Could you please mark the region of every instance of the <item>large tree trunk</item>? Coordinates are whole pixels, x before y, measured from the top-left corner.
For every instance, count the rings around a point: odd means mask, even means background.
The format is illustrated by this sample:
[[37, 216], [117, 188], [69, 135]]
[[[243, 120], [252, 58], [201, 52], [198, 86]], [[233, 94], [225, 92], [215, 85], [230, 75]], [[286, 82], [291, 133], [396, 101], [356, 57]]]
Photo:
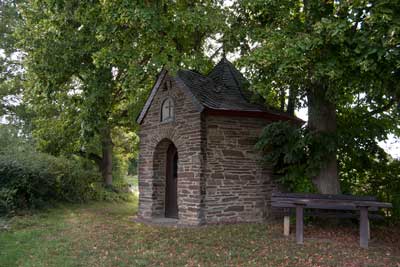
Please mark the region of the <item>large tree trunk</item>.
[[294, 115], [295, 110], [296, 106], [297, 90], [298, 89], [293, 86], [292, 85], [289, 89], [289, 95], [288, 100], [287, 113], [290, 115]]
[[[336, 106], [326, 98], [326, 89], [320, 85], [316, 85], [308, 91], [308, 127], [313, 131], [317, 133], [328, 134], [335, 134], [337, 129], [336, 110]], [[318, 192], [324, 194], [336, 194], [340, 193], [340, 186], [338, 178], [336, 151], [328, 153], [327, 149], [327, 153], [319, 173], [316, 177], [313, 178], [313, 182], [317, 188]]]
[[286, 94], [286, 92], [285, 87], [282, 87], [280, 91], [280, 109], [281, 111], [285, 111]]
[[110, 129], [106, 127], [101, 130], [102, 157], [99, 167], [102, 174], [104, 184], [107, 185], [112, 185], [112, 164], [113, 146]]

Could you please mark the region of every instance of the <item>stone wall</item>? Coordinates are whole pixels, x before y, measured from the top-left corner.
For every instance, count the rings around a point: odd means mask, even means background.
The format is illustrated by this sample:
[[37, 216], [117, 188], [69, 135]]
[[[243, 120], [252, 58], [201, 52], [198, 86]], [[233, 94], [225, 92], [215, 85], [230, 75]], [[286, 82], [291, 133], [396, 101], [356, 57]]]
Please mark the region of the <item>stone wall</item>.
[[259, 163], [260, 155], [255, 151], [254, 146], [262, 129], [268, 122], [264, 119], [258, 118], [232, 117], [209, 115], [206, 119], [207, 150], [205, 171], [206, 189], [205, 205], [206, 207], [205, 215], [206, 223], [245, 222], [259, 222], [264, 220], [268, 216], [269, 208], [269, 199], [274, 186], [271, 180], [271, 172], [267, 169], [261, 167]]
[[[204, 220], [204, 214], [200, 207], [204, 204], [203, 200], [204, 196], [204, 182], [202, 165], [204, 161], [204, 155], [201, 144], [204, 140], [204, 135], [202, 138], [202, 122], [200, 109], [192, 99], [192, 97], [179, 81], [166, 77], [172, 80], [172, 85], [170, 89], [165, 89], [162, 84], [155, 97], [141, 125], [139, 133], [140, 138], [139, 173], [139, 217], [146, 220], [150, 220], [155, 217], [160, 217], [164, 216], [165, 194], [165, 171], [166, 149], [171, 141], [176, 146], [178, 154], [178, 209], [179, 223], [187, 225], [196, 225], [201, 224]], [[168, 97], [172, 97], [175, 105], [175, 119], [173, 122], [165, 123], [160, 122], [161, 114], [161, 104]]]
[[[147, 220], [151, 220], [156, 217], [163, 217], [165, 210], [165, 165], [167, 148], [172, 143], [176, 146], [178, 154], [178, 186], [177, 191], [179, 224], [188, 225], [197, 225], [205, 223], [242, 222], [261, 222], [268, 216], [270, 194], [274, 187], [269, 170], [261, 167], [259, 163], [260, 155], [255, 151], [254, 146], [263, 127], [269, 122], [264, 119], [258, 118], [217, 116], [204, 114], [188, 91], [180, 81], [166, 76], [164, 83], [169, 79], [173, 82], [171, 87], [165, 90], [163, 84], [155, 96], [140, 127], [139, 182], [139, 218]], [[175, 107], [175, 120], [167, 123], [160, 122], [161, 103], [168, 97], [172, 97]]]

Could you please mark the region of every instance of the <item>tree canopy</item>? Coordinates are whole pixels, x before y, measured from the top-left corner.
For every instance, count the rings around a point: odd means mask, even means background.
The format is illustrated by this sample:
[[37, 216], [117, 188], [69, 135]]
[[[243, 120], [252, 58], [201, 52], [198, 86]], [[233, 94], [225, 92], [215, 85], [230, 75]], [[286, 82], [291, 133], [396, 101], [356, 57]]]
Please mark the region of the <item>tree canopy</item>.
[[295, 107], [304, 106], [308, 108], [308, 135], [320, 141], [301, 144], [308, 150], [308, 158], [313, 164], [317, 163], [319, 171], [315, 172], [315, 168], [305, 168], [307, 176], [312, 176], [318, 191], [325, 193], [338, 193], [340, 190], [337, 172], [337, 152], [342, 160], [341, 164], [359, 154], [377, 155], [383, 151], [377, 146], [377, 141], [386, 139], [389, 133], [399, 134], [400, 73], [399, 66], [400, 41], [399, 34], [400, 18], [397, 16], [400, 6], [398, 1], [245, 1], [236, 2], [231, 20], [231, 30], [227, 34], [233, 52], [236, 48], [241, 55], [240, 64], [246, 68], [248, 76], [253, 80], [254, 88], [269, 99], [269, 103], [293, 114]]
[[388, 192], [398, 192], [399, 164], [377, 144], [392, 134], [399, 137], [400, 73], [400, 2], [388, 0], [373, 1], [239, 0], [227, 7], [223, 1], [204, 0], [188, 1], [78, 1], [35, 0], [31, 1], [1, 1], [0, 44], [0, 114], [17, 115], [27, 134], [34, 139], [39, 150], [53, 155], [71, 157], [78, 155], [90, 159], [97, 164], [105, 184], [112, 184], [112, 173], [117, 173], [116, 166], [126, 165], [137, 153], [137, 142], [135, 118], [143, 105], [158, 72], [164, 67], [173, 72], [180, 68], [195, 69], [205, 73], [221, 55], [235, 55], [236, 64], [251, 82], [250, 89], [265, 97], [268, 106], [292, 114], [299, 108], [308, 108], [308, 122], [301, 128], [281, 123], [268, 125], [259, 143], [260, 150], [272, 151], [266, 158], [276, 164], [276, 169], [293, 190], [318, 191], [322, 193], [354, 192], [365, 193], [384, 186]]
[[164, 67], [174, 70], [180, 67], [201, 69], [209, 66], [211, 61], [204, 53], [206, 39], [216, 33], [221, 27], [221, 21], [208, 19], [218, 16], [220, 11], [216, 2], [210, 1], [179, 1], [175, 3], [162, 3], [144, 2], [140, 4], [130, 1], [45, 1], [39, 0], [20, 3], [19, 10], [21, 17], [15, 34], [19, 48], [24, 54], [24, 68], [26, 73], [24, 101], [32, 116], [33, 134], [39, 141], [39, 145], [43, 151], [57, 155], [62, 154], [78, 154], [93, 159], [98, 165], [106, 184], [112, 184], [112, 170], [113, 148], [119, 142], [114, 139], [124, 137], [118, 149], [128, 153], [138, 139], [128, 132], [135, 132], [134, 120], [157, 73]]

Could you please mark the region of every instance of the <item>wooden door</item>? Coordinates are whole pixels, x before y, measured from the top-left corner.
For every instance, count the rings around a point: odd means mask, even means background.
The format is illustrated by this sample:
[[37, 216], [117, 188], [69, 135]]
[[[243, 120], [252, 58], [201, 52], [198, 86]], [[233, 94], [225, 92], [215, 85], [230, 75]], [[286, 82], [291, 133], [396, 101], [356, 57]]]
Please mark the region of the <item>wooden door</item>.
[[165, 217], [174, 218], [178, 218], [177, 190], [177, 178], [178, 156], [176, 147], [172, 143], [167, 150], [166, 174], [165, 210]]

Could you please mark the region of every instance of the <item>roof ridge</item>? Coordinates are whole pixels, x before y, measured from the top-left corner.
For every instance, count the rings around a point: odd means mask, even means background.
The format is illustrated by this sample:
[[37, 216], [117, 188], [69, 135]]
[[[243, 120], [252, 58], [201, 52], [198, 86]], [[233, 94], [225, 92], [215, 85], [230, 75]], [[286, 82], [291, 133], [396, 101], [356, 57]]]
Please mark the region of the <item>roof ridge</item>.
[[233, 66], [234, 70], [238, 71], [240, 73], [234, 66], [234, 65], [225, 58], [226, 62], [227, 60], [228, 69], [232, 76], [238, 88], [240, 93], [245, 100], [250, 103], [250, 102], [245, 95], [242, 90], [242, 83], [241, 85], [239, 81], [238, 81], [236, 76], [232, 69]]
[[[207, 75], [208, 78], [217, 68], [222, 68], [222, 72], [225, 72], [225, 68], [227, 67], [230, 75], [235, 83], [238, 90], [243, 99], [248, 103], [251, 103], [251, 101], [246, 95], [244, 91], [243, 85], [245, 85], [240, 81], [238, 79], [238, 75], [240, 75], [246, 82], [247, 80], [241, 73], [233, 64], [233, 63], [229, 61], [226, 57], [222, 57], [222, 58]], [[216, 81], [215, 81], [215, 82], [219, 83]]]
[[208, 78], [207, 76], [195, 70], [185, 69], [180, 69], [179, 68], [178, 73], [181, 72], [188, 72], [198, 75], [202, 76], [206, 78]]

